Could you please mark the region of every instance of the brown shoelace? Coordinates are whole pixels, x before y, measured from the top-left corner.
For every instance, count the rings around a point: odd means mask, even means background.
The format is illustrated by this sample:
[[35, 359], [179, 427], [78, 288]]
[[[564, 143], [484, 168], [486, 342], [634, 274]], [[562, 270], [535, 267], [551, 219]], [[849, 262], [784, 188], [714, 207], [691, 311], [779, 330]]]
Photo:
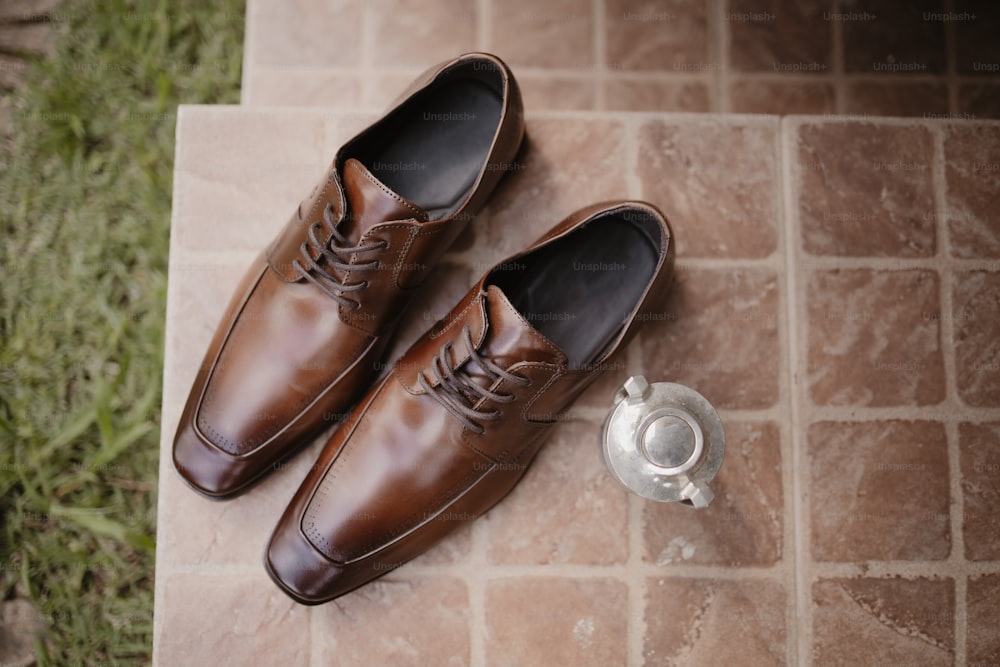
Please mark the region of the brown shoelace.
[[469, 327], [465, 326], [463, 330], [463, 341], [469, 353], [469, 359], [455, 368], [451, 368], [449, 360], [452, 346], [450, 342], [443, 346], [439, 355], [434, 358], [431, 370], [438, 383], [435, 387], [430, 384], [425, 371], [419, 372], [418, 381], [425, 391], [476, 434], [482, 434], [485, 428], [474, 420], [495, 420], [501, 415], [499, 410], [477, 410], [472, 407], [482, 399], [488, 399], [496, 402], [507, 403], [515, 399], [513, 394], [495, 392], [476, 383], [461, 367], [470, 361], [476, 361], [486, 374], [490, 381], [488, 386], [492, 386], [500, 378], [526, 387], [532, 380], [523, 376], [508, 372], [479, 353], [473, 344]]
[[[300, 275], [323, 291], [341, 305], [356, 310], [361, 306], [359, 301], [343, 296], [343, 293], [357, 292], [368, 287], [368, 280], [351, 284], [342, 283], [331, 271], [335, 269], [344, 272], [378, 269], [381, 263], [377, 260], [352, 265], [348, 259], [352, 253], [388, 248], [388, 243], [382, 240], [370, 245], [354, 246], [348, 245], [348, 241], [336, 228], [336, 222], [333, 218], [333, 206], [328, 203], [323, 211], [322, 220], [311, 224], [308, 231], [308, 241], [304, 241], [300, 247], [301, 258], [305, 260], [305, 264], [301, 263], [297, 257], [293, 262], [293, 267]], [[324, 245], [317, 237], [317, 230], [322, 224], [330, 233], [329, 241]], [[309, 250], [310, 246], [318, 251], [319, 255], [315, 261]], [[317, 260], [325, 260], [326, 268]]]

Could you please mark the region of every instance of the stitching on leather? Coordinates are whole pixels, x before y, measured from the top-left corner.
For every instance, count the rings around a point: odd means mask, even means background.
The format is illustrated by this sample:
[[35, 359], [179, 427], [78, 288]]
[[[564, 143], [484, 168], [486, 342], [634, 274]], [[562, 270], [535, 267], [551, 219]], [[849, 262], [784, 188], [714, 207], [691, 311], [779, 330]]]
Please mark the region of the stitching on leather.
[[[207, 421], [203, 413], [213, 403], [218, 391], [210, 377], [206, 380], [207, 384], [205, 394], [198, 412], [198, 427], [219, 439], [228, 447], [223, 447], [217, 442], [212, 442], [218, 447], [231, 455], [240, 456], [268, 441], [275, 435], [295, 420], [305, 408], [311, 404], [320, 396], [330, 390], [336, 380], [352, 369], [348, 367], [334, 378], [324, 384], [314, 393], [304, 396], [292, 403], [294, 416], [291, 421], [278, 423], [263, 431], [259, 437], [246, 440], [238, 443], [224, 436]], [[242, 335], [242, 327], [233, 325], [225, 344], [225, 349]], [[219, 356], [219, 363], [222, 364], [226, 349]]]
[[[428, 512], [424, 509], [412, 513], [390, 530], [380, 532], [377, 536], [368, 541], [359, 549], [350, 553], [331, 549], [342, 561], [353, 560], [363, 557], [379, 549], [399, 536], [415, 528], [426, 520]], [[479, 471], [472, 470], [448, 488], [434, 496], [424, 507], [430, 506], [436, 512], [452, 502], [471, 482], [485, 474]]]
[[[449, 331], [449, 329], [462, 319], [465, 314], [481, 300], [481, 295], [477, 295], [469, 304], [447, 322], [445, 326], [440, 332], [436, 333], [432, 330], [427, 334], [429, 340], [434, 340], [439, 338]], [[399, 383], [405, 388], [408, 393], [414, 393], [416, 387], [411, 387], [403, 377], [399, 369], [399, 364], [394, 368], [393, 373]]]
[[402, 250], [399, 254], [398, 260], [394, 269], [392, 279], [392, 285], [397, 289], [403, 289], [399, 284], [399, 275], [402, 270], [402, 267], [416, 236], [411, 229], [411, 231], [404, 243]]
[[[375, 331], [381, 328], [381, 320], [377, 322], [372, 321], [372, 327], [367, 329], [360, 326], [357, 319], [352, 319], [348, 316], [348, 312], [343, 305], [338, 305], [338, 314], [341, 321], [347, 326], [366, 335], [373, 336], [378, 336]], [[412, 222], [390, 224], [380, 227], [378, 231], [387, 231], [391, 232], [400, 229], [409, 231], [414, 226]], [[351, 271], [349, 270], [344, 273], [344, 282], [349, 281], [351, 276]], [[362, 236], [362, 241], [370, 236], [368, 232]]]
[[[208, 411], [209, 406], [213, 404], [218, 392], [214, 382], [209, 378], [201, 408], [198, 413], [198, 426], [204, 430], [211, 431], [222, 439], [229, 448], [219, 447], [230, 454], [239, 456], [267, 441], [288, 424], [279, 423], [268, 428], [258, 437], [237, 443], [224, 436], [208, 423], [202, 410]], [[232, 344], [243, 337], [243, 327], [238, 326], [242, 323], [238, 320], [231, 329], [225, 344], [225, 348], [219, 356], [219, 365], [225, 365], [223, 359]], [[293, 403], [295, 414], [300, 413], [302, 409], [324, 391], [320, 389], [314, 396], [302, 398]], [[215, 443], [217, 447], [220, 443]]]
[[307, 534], [313, 536], [320, 542], [326, 546], [327, 555], [335, 559], [346, 560], [338, 555], [330, 555], [339, 553], [319, 531], [316, 525], [316, 517], [319, 512], [319, 508], [323, 505], [328, 492], [330, 476], [344, 456], [348, 456], [347, 449], [351, 438], [367, 415], [367, 410], [381, 394], [387, 385], [387, 381], [381, 381], [376, 392], [365, 404], [360, 404], [355, 407], [363, 412], [351, 428], [351, 432], [347, 434], [340, 450], [324, 472], [320, 482], [312, 496], [307, 499], [300, 525]]
[[522, 419], [531, 423], [546, 423], [535, 420], [531, 420], [527, 418], [528, 411], [543, 393], [547, 391], [556, 381], [566, 374], [560, 369], [553, 373], [549, 378], [529, 400], [525, 404], [521, 414]]
[[467, 312], [481, 301], [482, 296], [478, 294], [467, 306], [448, 321], [445, 327], [441, 329], [441, 331], [435, 334], [432, 330], [429, 335], [429, 340], [433, 340], [442, 336], [450, 329], [460, 321]]
[[[409, 531], [422, 523], [427, 515], [426, 509], [416, 510], [398, 523], [393, 529], [381, 531], [358, 550], [348, 552], [334, 547], [318, 528], [316, 518], [321, 512], [327, 496], [329, 487], [332, 483], [331, 476], [340, 458], [346, 451], [350, 438], [354, 436], [353, 431], [348, 437], [343, 450], [329, 467], [308, 506], [302, 522], [303, 528], [308, 537], [315, 538], [314, 545], [320, 544], [325, 555], [343, 563], [357, 559], [377, 550], [400, 535]], [[486, 473], [473, 469], [467, 473], [459, 480], [444, 490], [438, 493], [423, 506], [441, 509], [448, 504], [475, 479], [481, 477]]]
[[380, 190], [419, 215], [422, 211], [389, 189], [375, 178], [371, 173], [361, 169], [360, 163], [354, 162], [346, 165], [360, 173], [364, 177], [379, 188]]
[[[561, 358], [564, 356], [561, 350], [556, 347], [539, 333], [529, 323], [529, 327], [528, 331], [531, 336], [544, 345], [558, 357], [556, 358]], [[524, 317], [505, 299], [500, 300], [504, 308], [516, 315], [517, 319], [523, 321]]]

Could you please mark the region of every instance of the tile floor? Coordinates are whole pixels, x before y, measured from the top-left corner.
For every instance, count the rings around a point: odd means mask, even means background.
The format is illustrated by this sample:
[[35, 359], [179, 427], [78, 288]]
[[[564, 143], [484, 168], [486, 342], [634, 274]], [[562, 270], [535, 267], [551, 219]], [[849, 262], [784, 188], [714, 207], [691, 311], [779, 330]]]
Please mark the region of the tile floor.
[[[333, 604], [306, 610], [285, 599], [264, 575], [259, 558], [269, 531], [317, 451], [315, 444], [246, 496], [223, 504], [203, 500], [185, 488], [169, 464], [170, 439], [184, 398], [221, 306], [246, 263], [270, 237], [341, 139], [367, 118], [336, 111], [187, 106], [180, 113], [170, 280], [157, 581], [157, 664], [190, 664], [221, 655], [261, 656], [288, 664], [724, 664], [943, 663], [999, 661], [1000, 501], [1000, 260], [997, 218], [983, 203], [1000, 195], [997, 171], [947, 156], [972, 141], [985, 155], [1000, 155], [1000, 123], [908, 120], [856, 121], [795, 117], [547, 112], [531, 113], [525, 168], [512, 174], [420, 295], [396, 350], [445, 312], [483, 270], [573, 209], [585, 182], [592, 197], [648, 197], [672, 215], [678, 242], [677, 285], [660, 321], [649, 322], [621, 365], [580, 399], [518, 488], [497, 508], [423, 557]], [[621, 490], [601, 467], [598, 429], [614, 385], [635, 371], [695, 387], [719, 407], [730, 439], [713, 506], [703, 511], [646, 502]]]
[[468, 49], [494, 52], [516, 67], [530, 109], [704, 111], [781, 114], [844, 114], [933, 118], [1000, 118], [1000, 5], [992, 0], [883, 0], [865, 3], [854, 0], [470, 0], [249, 0], [243, 95], [244, 104], [381, 109], [419, 70]]
[[[1000, 117], [996, 3], [892, 1], [871, 10], [853, 2], [730, 1], [522, 0], [295, 0], [249, 0], [243, 107], [185, 107], [179, 113], [165, 364], [154, 654], [155, 664], [428, 665], [1000, 664], [1000, 214], [1000, 122], [965, 120]], [[493, 50], [510, 61], [527, 95], [529, 144], [523, 169], [512, 173], [419, 293], [393, 354], [444, 313], [488, 267], [585, 202], [620, 196], [650, 199], [669, 213], [678, 240], [677, 282], [661, 320], [650, 322], [623, 360], [577, 402], [517, 489], [494, 510], [420, 558], [332, 604], [299, 608], [272, 585], [259, 562], [268, 533], [319, 449], [316, 442], [245, 497], [221, 504], [202, 500], [183, 485], [170, 465], [170, 443], [185, 396], [220, 310], [247, 263], [276, 232], [343, 140], [367, 123], [423, 66], [471, 48]], [[704, 511], [650, 503], [620, 490], [601, 466], [598, 431], [615, 385], [638, 372], [695, 387], [720, 409], [729, 442], [713, 505]], [[676, 114], [671, 111], [727, 111], [814, 115], [778, 116]]]

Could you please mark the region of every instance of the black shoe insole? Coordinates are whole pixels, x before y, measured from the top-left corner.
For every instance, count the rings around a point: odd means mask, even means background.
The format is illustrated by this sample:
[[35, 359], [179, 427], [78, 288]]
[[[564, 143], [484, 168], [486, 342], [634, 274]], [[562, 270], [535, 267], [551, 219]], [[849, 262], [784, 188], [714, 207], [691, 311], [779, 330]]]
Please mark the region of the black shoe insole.
[[571, 369], [595, 363], [615, 338], [636, 306], [655, 270], [659, 259], [657, 244], [638, 224], [618, 216], [608, 216], [594, 221], [559, 241], [517, 261], [526, 264], [516, 270], [499, 273], [495, 281], [518, 311], [540, 332], [566, 353]]
[[428, 212], [430, 219], [440, 219], [455, 211], [465, 199], [486, 162], [502, 109], [502, 98], [493, 88], [476, 79], [460, 79], [443, 84], [427, 94], [398, 126], [376, 154], [371, 156], [369, 170], [389, 188]]

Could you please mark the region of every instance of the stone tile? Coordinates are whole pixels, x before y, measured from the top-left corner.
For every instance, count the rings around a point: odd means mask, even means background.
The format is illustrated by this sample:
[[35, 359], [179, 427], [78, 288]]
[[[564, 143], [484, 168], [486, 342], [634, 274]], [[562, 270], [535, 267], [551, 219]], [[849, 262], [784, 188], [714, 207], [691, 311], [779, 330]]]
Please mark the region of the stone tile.
[[845, 70], [851, 73], [876, 73], [889, 75], [906, 74], [944, 74], [946, 69], [945, 35], [944, 22], [937, 20], [924, 20], [925, 13], [940, 15], [944, 9], [942, 0], [884, 0], [869, 10], [844, 2], [840, 3], [839, 11], [858, 13], [861, 19], [843, 21], [843, 41]]
[[[160, 513], [156, 544], [162, 552], [162, 562], [174, 566], [206, 565], [259, 567], [263, 551], [273, 529], [289, 501], [308, 473], [333, 429], [287, 461], [276, 464], [274, 470], [248, 492], [236, 498], [224, 501], [209, 500], [191, 490], [171, 466], [170, 474], [159, 479], [160, 494], [167, 494], [170, 502], [167, 513]], [[174, 428], [174, 424], [171, 428], [171, 443]]]
[[753, 423], [725, 423], [727, 448], [724, 465], [712, 485], [715, 499], [708, 509], [695, 511], [675, 503], [664, 504], [649, 502], [643, 504], [645, 561], [665, 566], [684, 564], [735, 566], [772, 566], [781, 559], [783, 536], [782, 466], [779, 427], [775, 422]]
[[491, 667], [519, 667], [529, 665], [572, 665], [581, 667], [625, 664], [627, 655], [627, 586], [619, 580], [602, 578], [510, 577], [488, 581], [485, 600], [486, 622], [485, 630], [486, 664]]
[[997, 27], [1000, 23], [1000, 7], [997, 3], [972, 0], [958, 0], [954, 3], [953, 10], [961, 19], [953, 21], [955, 33], [955, 69], [959, 75], [995, 76], [1000, 73], [1000, 43], [997, 39]]
[[958, 87], [957, 115], [962, 118], [969, 118], [996, 119], [1000, 118], [1000, 84], [994, 83], [973, 83], [967, 84], [961, 83]]
[[253, 76], [255, 67], [260, 65], [301, 66], [349, 66], [358, 63], [360, 58], [361, 13], [365, 3], [357, 0], [257, 0], [248, 7], [245, 65]]
[[780, 115], [795, 114], [823, 114], [835, 112], [835, 93], [833, 84], [821, 81], [804, 83], [776, 81], [743, 80], [737, 80], [730, 84], [730, 101], [731, 111], [741, 113], [776, 114]]
[[366, 0], [365, 5], [373, 31], [373, 60], [376, 65], [430, 66], [463, 53], [474, 51], [477, 19], [477, 4], [461, 0], [436, 0], [416, 4], [402, 0]]
[[643, 370], [649, 379], [676, 382], [690, 386], [704, 395], [719, 409], [765, 409], [776, 404], [779, 396], [778, 382], [779, 372], [778, 320], [779, 286], [776, 274], [768, 270], [736, 269], [696, 269], [682, 266], [676, 271], [674, 285], [661, 321], [650, 321], [639, 334], [643, 353]]
[[769, 665], [786, 664], [786, 593], [780, 583], [768, 580], [730, 580], [661, 578], [648, 580], [645, 612], [646, 628], [643, 651], [643, 664], [650, 667], [662, 665]]
[[571, 213], [592, 202], [625, 198], [627, 194], [623, 140], [624, 128], [619, 121], [583, 120], [570, 123], [560, 119], [530, 118], [527, 123], [525, 145], [522, 149], [520, 168], [507, 175], [495, 192], [484, 216], [474, 224], [486, 234], [477, 233], [477, 242], [485, 244], [485, 250], [476, 256], [476, 261], [491, 266], [505, 257], [524, 248]]
[[955, 611], [954, 584], [951, 579], [858, 578], [854, 579], [823, 579], [813, 583], [813, 638], [812, 657], [815, 664], [861, 664], [952, 665], [954, 658], [954, 619]]
[[596, 107], [596, 85], [591, 76], [583, 79], [578, 78], [558, 77], [548, 73], [542, 75], [517, 75], [517, 80], [520, 86], [525, 108], [530, 112], [536, 110], [590, 110]]
[[358, 107], [360, 100], [360, 82], [357, 77], [328, 70], [311, 68], [307, 69], [261, 67], [254, 68], [252, 77], [244, 91], [243, 103], [247, 105], [264, 106], [283, 106], [316, 107], [350, 109]]
[[593, 62], [592, 36], [593, 30], [592, 3], [588, 0], [553, 0], [544, 4], [531, 0], [491, 0], [489, 45], [491, 50], [503, 58], [509, 65], [554, 68], [576, 68], [589, 67]]
[[831, 23], [824, 18], [824, 14], [829, 12], [829, 5], [808, 0], [731, 0], [725, 13], [730, 39], [730, 66], [735, 70], [744, 71], [793, 72], [820, 73], [829, 72], [832, 66], [832, 36]]
[[255, 112], [234, 108], [182, 107], [179, 122], [175, 172], [172, 224], [175, 228], [172, 240], [176, 248], [191, 250], [262, 250], [283, 227], [301, 200], [310, 193], [331, 156], [321, 155], [326, 123], [321, 114], [305, 113], [280, 114], [273, 112]]
[[470, 663], [469, 610], [468, 594], [464, 582], [454, 577], [403, 577], [403, 570], [398, 570], [316, 610], [322, 632], [312, 637], [320, 664], [331, 665], [466, 665]]
[[605, 0], [606, 51], [604, 56], [608, 69], [621, 70], [700, 71], [709, 64], [707, 19], [705, 3], [697, 0]]
[[235, 289], [256, 254], [249, 251], [244, 262], [233, 258], [226, 261], [206, 258], [188, 259], [173, 252], [169, 266], [168, 301], [168, 323], [165, 341], [165, 362], [171, 382], [164, 387], [164, 403], [173, 402], [183, 404], [211, 338]]
[[708, 87], [705, 83], [667, 80], [642, 81], [619, 77], [604, 80], [605, 108], [618, 111], [712, 111]]
[[1000, 132], [996, 126], [981, 124], [952, 124], [947, 127], [944, 144], [946, 195], [950, 252], [955, 257], [1000, 259], [1000, 214], [995, 207], [1000, 195]]
[[938, 560], [947, 558], [950, 552], [948, 459], [945, 432], [942, 423], [923, 421], [894, 421], [864, 422], [816, 422], [808, 428], [809, 498], [811, 518], [811, 546], [813, 558], [821, 561], [858, 562], [868, 560]]
[[963, 529], [966, 559], [973, 561], [1000, 561], [1000, 489], [997, 485], [997, 480], [1000, 475], [1000, 422], [988, 423], [960, 423], [959, 428], [960, 459], [964, 510]]
[[985, 574], [968, 578], [966, 603], [967, 625], [967, 659], [969, 665], [994, 665], [1000, 663], [1000, 633], [996, 632], [1000, 624], [1000, 607], [996, 604], [1000, 596], [1000, 574]]
[[958, 393], [966, 404], [981, 407], [1000, 407], [1000, 303], [996, 297], [1000, 292], [1000, 272], [973, 271], [955, 273], [954, 278], [953, 312], [955, 347], [955, 359]]
[[939, 279], [935, 272], [924, 270], [887, 271], [837, 269], [809, 273], [806, 291], [808, 363], [805, 379], [811, 399], [819, 405], [886, 406], [897, 405], [932, 405], [944, 400], [944, 375], [940, 331]]
[[[383, 112], [358, 112], [336, 111], [331, 113], [331, 118], [326, 124], [321, 153], [323, 155], [321, 168], [317, 172], [317, 177], [323, 174], [330, 165], [334, 156], [343, 145], [381, 117]], [[397, 90], [397, 94], [403, 90], [402, 86]]]
[[[571, 409], [579, 409], [594, 408], [609, 412], [613, 403], [613, 398], [616, 392], [630, 375], [628, 361], [628, 352], [626, 347], [621, 352], [617, 358], [604, 363], [605, 372], [592, 383], [574, 403]], [[640, 343], [634, 340], [628, 345], [638, 347]]]
[[661, 206], [669, 218], [677, 240], [677, 257], [682, 258], [699, 257], [764, 258], [777, 250], [778, 180], [775, 141], [776, 125], [769, 123], [680, 122], [673, 124], [652, 120], [640, 127], [637, 169], [642, 185], [642, 197]]
[[599, 424], [582, 421], [567, 421], [556, 426], [549, 440], [514, 491], [485, 517], [489, 535], [488, 556], [491, 562], [501, 564], [539, 564], [578, 563], [598, 565], [620, 564], [626, 562], [628, 541], [627, 491], [614, 480], [604, 466], [599, 445], [601, 428]]
[[170, 574], [158, 572], [157, 576], [167, 579], [160, 589], [164, 599], [158, 602], [156, 623], [161, 627], [154, 649], [154, 665], [251, 664], [283, 665], [289, 667], [306, 667], [309, 663], [309, 620], [306, 608], [295, 603], [269, 581], [263, 571], [256, 576], [237, 576], [215, 573], [205, 574]]
[[422, 566], [453, 565], [465, 562], [470, 556], [472, 549], [472, 523], [468, 523], [427, 551], [411, 561], [414, 566]]
[[[367, 76], [368, 86], [362, 85], [362, 103], [365, 108], [378, 110], [380, 113], [374, 115], [372, 121], [380, 116], [382, 111], [388, 110], [391, 104], [398, 99], [417, 77], [420, 73], [419, 67], [410, 73], [392, 73], [376, 72]], [[362, 129], [370, 123], [367, 122], [356, 129]]]
[[866, 82], [849, 82], [846, 87], [845, 104], [845, 112], [853, 114], [867, 114], [902, 117], [937, 117], [948, 114], [949, 107], [947, 83], [922, 83], [881, 81], [876, 83]]
[[806, 251], [815, 255], [924, 257], [933, 256], [936, 250], [932, 169], [933, 159], [933, 138], [930, 131], [923, 125], [903, 126], [863, 122], [833, 122], [803, 125], [799, 129], [796, 172], [803, 244]]

